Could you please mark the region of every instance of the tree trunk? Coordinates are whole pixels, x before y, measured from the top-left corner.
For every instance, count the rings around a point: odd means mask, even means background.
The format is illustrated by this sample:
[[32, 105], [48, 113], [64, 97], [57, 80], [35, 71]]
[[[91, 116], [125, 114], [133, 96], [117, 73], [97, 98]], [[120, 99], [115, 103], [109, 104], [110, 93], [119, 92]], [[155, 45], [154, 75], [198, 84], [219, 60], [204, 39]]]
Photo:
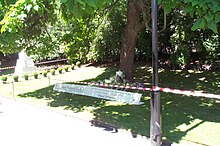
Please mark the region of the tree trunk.
[[142, 11], [140, 9], [137, 4], [139, 0], [128, 0], [127, 11], [127, 23], [124, 30], [122, 38], [122, 43], [120, 55], [120, 70], [121, 70], [125, 73], [125, 77], [126, 79], [131, 81], [133, 78], [133, 73], [134, 55], [134, 50], [136, 45], [138, 34], [138, 33], [143, 27], [143, 22], [139, 21], [141, 20], [141, 15]]

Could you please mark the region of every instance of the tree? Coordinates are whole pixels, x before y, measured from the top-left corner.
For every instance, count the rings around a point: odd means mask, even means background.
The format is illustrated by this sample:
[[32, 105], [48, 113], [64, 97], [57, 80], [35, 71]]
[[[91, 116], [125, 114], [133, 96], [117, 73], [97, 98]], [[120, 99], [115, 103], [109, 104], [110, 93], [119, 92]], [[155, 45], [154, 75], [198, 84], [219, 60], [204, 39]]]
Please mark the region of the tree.
[[89, 55], [92, 61], [96, 61], [101, 63], [112, 62], [118, 62], [120, 57], [121, 43], [122, 33], [124, 29], [125, 25], [126, 15], [125, 16], [126, 6], [126, 0], [121, 0], [116, 3], [115, 3], [113, 8], [112, 6], [98, 13], [96, 17], [95, 16], [94, 24], [96, 27], [93, 40], [92, 43], [91, 51]]
[[[108, 8], [118, 2], [118, 0], [75, 0], [77, 1], [69, 0], [30, 0], [5, 0], [1, 2], [0, 8], [1, 12], [1, 17], [4, 16], [4, 17], [0, 24], [1, 30], [1, 37], [7, 39], [1, 39], [0, 44], [0, 48], [6, 50], [18, 50], [22, 49], [21, 44], [27, 40], [31, 39], [35, 39], [43, 33], [47, 34], [48, 24], [52, 26], [55, 19], [59, 16], [58, 11], [62, 10], [62, 17], [65, 17], [69, 19], [74, 19], [83, 20], [86, 27], [85, 35], [84, 44], [88, 50], [90, 49], [89, 42], [90, 23], [88, 23], [92, 15], [100, 12], [99, 10]], [[124, 72], [127, 79], [132, 80], [133, 75], [132, 72], [134, 60], [134, 52], [139, 32], [145, 28], [150, 21], [150, 0], [127, 0], [127, 22], [123, 33], [120, 57], [120, 67]], [[219, 32], [217, 25], [219, 25], [220, 19], [220, 0], [202, 0], [204, 1], [196, 0], [186, 0], [182, 1], [178, 0], [158, 0], [158, 4], [160, 4], [164, 10], [166, 14], [170, 13], [172, 9], [178, 9], [184, 15], [190, 15], [193, 19], [194, 24], [191, 29], [193, 30], [206, 29], [206, 28], [210, 29], [215, 33]]]
[[[134, 49], [136, 45], [137, 40], [139, 31], [145, 28], [145, 23], [150, 20], [150, 14], [149, 16], [150, 9], [149, 11], [150, 5], [150, 1], [138, 0], [128, 0], [127, 9], [127, 22], [124, 31], [122, 39], [122, 44], [120, 56], [120, 69], [125, 72], [126, 79], [131, 80], [132, 80], [133, 76], [134, 53]], [[143, 17], [141, 16], [145, 16], [145, 18]]]
[[[122, 40], [122, 48], [120, 58], [120, 67], [125, 73], [127, 80], [131, 80], [133, 76], [132, 73], [134, 57], [134, 49], [136, 44], [138, 33], [143, 27], [150, 19], [149, 16], [150, 16], [149, 11], [150, 4], [150, 0], [128, 0], [127, 15], [127, 23], [124, 32]], [[176, 0], [171, 1], [169, 0], [159, 0], [158, 3], [161, 4], [166, 14], [168, 14], [172, 9], [176, 8], [181, 9], [182, 13], [189, 14], [194, 18], [194, 24], [191, 29], [193, 30], [210, 28], [214, 33], [217, 33], [217, 25], [220, 21], [220, 1], [218, 0], [211, 0], [213, 1], [207, 0], [202, 1], [196, 0], [186, 0], [182, 1]], [[145, 22], [139, 20], [146, 20]]]
[[41, 38], [45, 37], [44, 33], [48, 35], [46, 39], [47, 39], [51, 40], [45, 42], [52, 42], [50, 36], [48, 32], [47, 27], [48, 22], [52, 22], [56, 21], [56, 14], [55, 10], [56, 4], [54, 0], [44, 0], [40, 1], [34, 0], [36, 1], [28, 0], [19, 0], [15, 1], [11, 0], [6, 0], [2, 3], [4, 7], [3, 11], [4, 15], [4, 16], [0, 23], [1, 32], [0, 37], [5, 39], [1, 39], [0, 44], [0, 48], [3, 52], [10, 53], [17, 52], [23, 49], [29, 48], [33, 48], [33, 50], [34, 50], [39, 42], [42, 42]]

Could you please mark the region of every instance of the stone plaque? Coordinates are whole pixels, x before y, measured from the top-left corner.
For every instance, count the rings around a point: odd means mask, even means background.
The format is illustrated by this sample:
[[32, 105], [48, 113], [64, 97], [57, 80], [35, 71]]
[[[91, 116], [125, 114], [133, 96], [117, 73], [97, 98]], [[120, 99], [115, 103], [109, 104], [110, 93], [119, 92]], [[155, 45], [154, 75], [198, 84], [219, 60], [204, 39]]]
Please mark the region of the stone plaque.
[[99, 98], [110, 100], [111, 100], [128, 103], [131, 104], [142, 104], [140, 101], [142, 94], [129, 92], [117, 90], [104, 88], [97, 87], [91, 86], [82, 85], [70, 84], [64, 84], [58, 83], [54, 86], [53, 90], [61, 92], [73, 93], [74, 94], [82, 95]]

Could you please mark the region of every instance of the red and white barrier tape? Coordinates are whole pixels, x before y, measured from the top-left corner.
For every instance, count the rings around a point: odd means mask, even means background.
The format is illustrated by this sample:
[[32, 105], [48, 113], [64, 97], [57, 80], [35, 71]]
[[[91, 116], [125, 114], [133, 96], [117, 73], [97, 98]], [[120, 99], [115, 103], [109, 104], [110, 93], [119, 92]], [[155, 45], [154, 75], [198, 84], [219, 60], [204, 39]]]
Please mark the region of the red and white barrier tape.
[[179, 94], [190, 96], [204, 97], [208, 98], [212, 98], [220, 100], [220, 95], [216, 94], [204, 93], [205, 92], [195, 91], [180, 90], [178, 89], [164, 88], [159, 87], [160, 89], [159, 91], [170, 93]]
[[10, 66], [12, 67], [8, 67], [0, 68], [0, 70], [12, 69], [16, 67], [14, 66]]
[[140, 90], [145, 91], [159, 91], [169, 93], [185, 95], [190, 96], [204, 97], [208, 98], [212, 98], [220, 100], [220, 95], [216, 94], [204, 93], [205, 92], [193, 91], [181, 90], [177, 89], [167, 88], [163, 88], [156, 86], [155, 88], [155, 86], [151, 88], [142, 87], [128, 86], [124, 85], [108, 84], [99, 83], [87, 82], [80, 82], [63, 80], [55, 79], [51, 79], [54, 80], [65, 82], [71, 82], [81, 84], [94, 86], [105, 87], [117, 88], [126, 89]]

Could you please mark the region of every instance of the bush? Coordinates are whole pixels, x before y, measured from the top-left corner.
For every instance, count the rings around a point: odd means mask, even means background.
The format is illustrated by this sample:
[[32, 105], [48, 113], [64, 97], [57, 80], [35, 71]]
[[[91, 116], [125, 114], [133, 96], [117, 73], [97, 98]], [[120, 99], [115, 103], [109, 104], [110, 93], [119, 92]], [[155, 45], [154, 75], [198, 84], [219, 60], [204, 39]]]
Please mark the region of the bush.
[[67, 73], [69, 68], [69, 67], [70, 66], [66, 65], [65, 64], [64, 69]]
[[42, 72], [43, 76], [46, 77], [47, 77], [47, 73], [48, 73], [46, 70]]
[[18, 82], [19, 75], [18, 77], [18, 75], [14, 75], [13, 78], [14, 81], [17, 82]]
[[52, 75], [55, 75], [55, 69], [51, 69], [50, 72]]
[[6, 83], [7, 79], [8, 79], [7, 76], [2, 76], [1, 79], [3, 82], [4, 83]]
[[38, 79], [38, 73], [36, 72], [34, 72], [33, 75], [35, 79]]
[[57, 69], [60, 74], [61, 74], [63, 69], [61, 68], [63, 67], [60, 67]]
[[81, 64], [80, 61], [77, 61], [76, 64], [77, 67], [80, 67]]
[[75, 66], [73, 63], [71, 66], [72, 71], [73, 69], [74, 71]]
[[25, 80], [28, 80], [29, 76], [29, 75], [25, 73], [23, 76]]

